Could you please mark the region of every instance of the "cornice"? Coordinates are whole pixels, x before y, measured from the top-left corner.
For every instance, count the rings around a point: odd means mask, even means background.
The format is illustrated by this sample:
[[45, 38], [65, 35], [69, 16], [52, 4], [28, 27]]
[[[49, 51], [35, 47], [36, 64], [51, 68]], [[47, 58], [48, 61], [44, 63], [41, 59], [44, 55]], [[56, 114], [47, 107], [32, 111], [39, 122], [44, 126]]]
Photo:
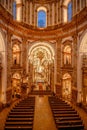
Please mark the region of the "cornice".
[[31, 0], [29, 1], [35, 3], [40, 4], [44, 4], [53, 3], [54, 1], [54, 3], [59, 1], [61, 0]]

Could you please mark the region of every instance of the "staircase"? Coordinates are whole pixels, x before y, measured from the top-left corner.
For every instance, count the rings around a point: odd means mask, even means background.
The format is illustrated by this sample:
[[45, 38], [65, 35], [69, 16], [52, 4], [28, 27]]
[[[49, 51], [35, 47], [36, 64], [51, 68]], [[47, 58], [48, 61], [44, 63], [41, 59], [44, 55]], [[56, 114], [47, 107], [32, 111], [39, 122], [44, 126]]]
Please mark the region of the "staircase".
[[50, 96], [48, 99], [52, 110], [53, 116], [55, 120], [56, 126], [58, 130], [84, 130], [83, 122], [82, 121], [78, 114], [71, 106], [61, 99], [58, 98], [54, 96]]
[[10, 111], [7, 117], [5, 125], [5, 130], [32, 130], [33, 128], [34, 113], [35, 103], [35, 97], [28, 97], [22, 100], [13, 107]]

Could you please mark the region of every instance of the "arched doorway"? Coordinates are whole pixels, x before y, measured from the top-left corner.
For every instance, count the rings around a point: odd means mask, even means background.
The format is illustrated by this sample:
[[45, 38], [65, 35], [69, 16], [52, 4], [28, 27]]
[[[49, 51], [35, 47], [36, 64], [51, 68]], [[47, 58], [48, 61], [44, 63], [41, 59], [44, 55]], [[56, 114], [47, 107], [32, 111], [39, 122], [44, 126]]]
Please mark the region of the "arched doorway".
[[67, 100], [65, 101], [70, 101], [71, 99], [71, 78], [70, 74], [67, 73], [63, 75], [62, 82], [62, 95], [63, 99]]
[[87, 104], [87, 31], [84, 35], [83, 33], [82, 39], [81, 39], [79, 48], [78, 53], [78, 60], [77, 64], [78, 62], [77, 67], [77, 81], [78, 95], [78, 101], [77, 99], [78, 103], [82, 102], [84, 105]]
[[6, 103], [6, 94], [7, 80], [7, 65], [6, 52], [5, 43], [4, 39], [5, 39], [2, 31], [0, 29], [0, 102], [2, 103]]
[[[36, 89], [42, 89], [44, 90], [51, 89], [51, 85], [53, 90], [54, 88], [54, 61], [55, 63], [54, 58], [54, 51], [52, 47], [48, 43], [44, 42], [38, 42], [36, 43], [35, 43], [30, 47], [28, 55], [29, 59], [27, 60], [29, 60], [28, 71], [30, 70], [29, 74], [30, 73], [31, 74], [30, 77], [32, 77], [32, 85], [33, 83], [36, 87]], [[41, 87], [42, 86], [44, 87]]]

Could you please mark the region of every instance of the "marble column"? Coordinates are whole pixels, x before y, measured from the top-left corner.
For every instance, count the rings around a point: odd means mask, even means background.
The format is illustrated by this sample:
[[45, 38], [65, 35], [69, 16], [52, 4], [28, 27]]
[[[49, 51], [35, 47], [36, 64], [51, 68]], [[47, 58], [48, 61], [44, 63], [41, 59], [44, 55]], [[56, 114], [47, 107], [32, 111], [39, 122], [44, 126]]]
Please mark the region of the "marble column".
[[87, 6], [87, 0], [86, 1], [86, 8]]
[[54, 12], [54, 7], [55, 9], [54, 4], [53, 2], [52, 5], [52, 24], [53, 26], [55, 21]]
[[26, 1], [26, 23], [28, 23], [28, 1]]
[[28, 24], [30, 24], [30, 2], [28, 2]]
[[81, 0], [80, 1], [80, 11], [81, 9]]
[[76, 13], [76, 0], [73, 0], [73, 17]]
[[32, 2], [30, 2], [30, 25], [32, 25], [32, 12], [33, 14], [32, 9], [32, 5], [33, 7]]
[[17, 21], [20, 21], [21, 23], [22, 17], [22, 0], [16, 0], [16, 9], [17, 7], [16, 12], [16, 17]]
[[60, 3], [58, 1], [58, 24], [60, 20]]
[[35, 4], [33, 2], [32, 5], [33, 3], [32, 8], [32, 25], [34, 25], [34, 20], [35, 14], [34, 16], [35, 11], [34, 13], [35, 9], [34, 11]]

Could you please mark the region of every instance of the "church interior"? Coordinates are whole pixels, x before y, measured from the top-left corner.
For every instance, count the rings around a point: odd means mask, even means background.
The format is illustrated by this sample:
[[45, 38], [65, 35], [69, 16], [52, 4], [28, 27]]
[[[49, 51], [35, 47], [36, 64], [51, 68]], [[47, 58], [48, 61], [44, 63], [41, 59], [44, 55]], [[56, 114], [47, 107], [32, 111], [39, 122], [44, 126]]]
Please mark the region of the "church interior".
[[87, 130], [87, 0], [0, 0], [0, 130]]

